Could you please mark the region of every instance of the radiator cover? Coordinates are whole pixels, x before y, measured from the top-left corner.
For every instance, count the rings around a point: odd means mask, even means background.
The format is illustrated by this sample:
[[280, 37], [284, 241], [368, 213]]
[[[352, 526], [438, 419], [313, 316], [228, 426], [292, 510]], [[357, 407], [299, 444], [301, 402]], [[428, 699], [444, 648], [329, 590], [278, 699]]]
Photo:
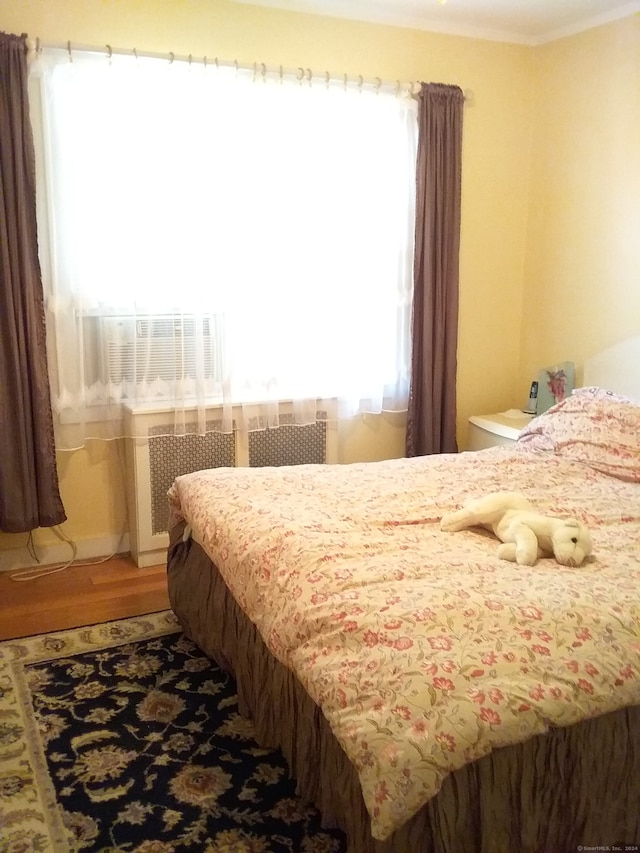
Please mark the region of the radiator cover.
[[[152, 427], [149, 433], [149, 459], [151, 530], [152, 535], [164, 533], [168, 530], [168, 509], [167, 492], [177, 476], [208, 468], [225, 467], [236, 467], [236, 433], [223, 433], [215, 431], [215, 425], [209, 422], [207, 426], [208, 432], [203, 436], [195, 434], [188, 434], [181, 436], [167, 435], [167, 425]], [[188, 424], [187, 429], [195, 430], [195, 424]]]
[[[172, 435], [173, 423], [168, 410], [128, 409], [129, 433], [141, 437], [128, 439], [126, 456], [128, 512], [132, 555], [140, 567], [165, 563], [168, 544], [168, 507], [167, 492], [177, 476], [199, 470], [220, 467], [250, 466], [255, 467], [337, 462], [337, 427], [335, 421], [322, 420], [308, 425], [294, 425], [292, 413], [282, 404], [279, 427], [249, 431], [237, 428], [231, 433], [220, 433], [215, 408], [207, 418], [205, 435], [196, 435], [196, 422], [187, 424], [185, 436]], [[318, 417], [326, 417], [327, 412], [320, 412]]]

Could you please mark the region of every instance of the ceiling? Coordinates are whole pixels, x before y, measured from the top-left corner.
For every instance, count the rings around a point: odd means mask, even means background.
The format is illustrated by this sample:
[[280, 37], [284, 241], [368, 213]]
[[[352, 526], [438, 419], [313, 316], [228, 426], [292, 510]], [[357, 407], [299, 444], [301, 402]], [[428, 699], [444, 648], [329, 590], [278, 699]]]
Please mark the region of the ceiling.
[[465, 36], [533, 45], [576, 33], [636, 13], [640, 13], [640, 0], [625, 3], [620, 0], [234, 0], [234, 2], [400, 26]]

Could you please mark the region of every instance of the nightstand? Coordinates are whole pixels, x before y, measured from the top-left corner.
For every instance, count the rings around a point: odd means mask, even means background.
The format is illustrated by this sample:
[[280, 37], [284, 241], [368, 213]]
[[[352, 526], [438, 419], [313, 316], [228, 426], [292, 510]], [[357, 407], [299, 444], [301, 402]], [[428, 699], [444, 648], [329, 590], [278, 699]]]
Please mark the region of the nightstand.
[[513, 444], [517, 439], [522, 429], [527, 426], [534, 416], [515, 409], [511, 409], [504, 412], [479, 416], [473, 416], [469, 418], [469, 450], [479, 450], [495, 446]]

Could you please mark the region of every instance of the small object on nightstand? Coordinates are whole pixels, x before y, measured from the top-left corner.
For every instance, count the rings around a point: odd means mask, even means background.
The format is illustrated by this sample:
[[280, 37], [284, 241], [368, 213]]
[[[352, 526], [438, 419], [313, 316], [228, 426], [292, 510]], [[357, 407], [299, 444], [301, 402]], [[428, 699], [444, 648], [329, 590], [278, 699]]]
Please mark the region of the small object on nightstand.
[[516, 409], [511, 409], [504, 412], [480, 416], [473, 416], [469, 418], [469, 450], [479, 450], [495, 446], [513, 444], [517, 439], [522, 429], [527, 426], [534, 416]]
[[575, 385], [575, 366], [573, 362], [565, 362], [543, 369], [540, 373], [538, 379], [539, 390], [536, 408], [536, 414], [542, 414], [555, 404], [560, 402], [570, 395]]
[[539, 383], [537, 381], [533, 381], [531, 384], [527, 406], [524, 411], [525, 414], [535, 415], [537, 412], [537, 400]]

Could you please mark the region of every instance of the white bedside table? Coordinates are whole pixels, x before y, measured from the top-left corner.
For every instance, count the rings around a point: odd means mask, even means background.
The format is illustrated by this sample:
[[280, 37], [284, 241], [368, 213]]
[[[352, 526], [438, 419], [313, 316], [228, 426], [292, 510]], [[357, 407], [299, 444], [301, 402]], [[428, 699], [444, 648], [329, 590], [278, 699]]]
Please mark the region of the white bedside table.
[[479, 416], [473, 416], [469, 418], [469, 450], [479, 450], [495, 446], [513, 444], [524, 427], [528, 425], [534, 416], [515, 409], [511, 409], [504, 412]]

